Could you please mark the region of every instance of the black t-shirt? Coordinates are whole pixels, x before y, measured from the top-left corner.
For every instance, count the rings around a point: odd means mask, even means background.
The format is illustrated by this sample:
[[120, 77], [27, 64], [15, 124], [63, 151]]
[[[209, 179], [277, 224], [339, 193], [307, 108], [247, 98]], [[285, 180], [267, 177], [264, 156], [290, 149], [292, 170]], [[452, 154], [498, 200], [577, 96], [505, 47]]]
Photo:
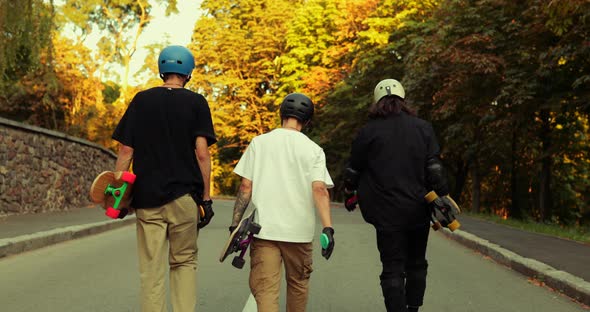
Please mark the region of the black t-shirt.
[[135, 208], [146, 208], [159, 207], [187, 193], [193, 193], [202, 194], [203, 186], [203, 181], [197, 161], [195, 151], [195, 144], [197, 136], [206, 137], [209, 145], [214, 144], [216, 140], [210, 111], [206, 99], [201, 95], [183, 88], [178, 89], [161, 87], [155, 87], [136, 94], [114, 132], [112, 138], [125, 145], [134, 148], [133, 161], [133, 170], [137, 177], [133, 189], [133, 197], [131, 206]]
[[386, 229], [403, 228], [427, 224], [429, 220], [428, 210], [424, 197], [427, 192], [425, 176], [425, 168], [426, 160], [434, 156], [438, 157], [440, 149], [431, 124], [425, 121], [402, 112], [398, 115], [392, 115], [387, 118], [370, 120], [360, 131], [353, 143], [350, 161], [350, 166], [360, 172], [360, 177], [358, 189], [359, 203], [364, 219], [379, 229]]

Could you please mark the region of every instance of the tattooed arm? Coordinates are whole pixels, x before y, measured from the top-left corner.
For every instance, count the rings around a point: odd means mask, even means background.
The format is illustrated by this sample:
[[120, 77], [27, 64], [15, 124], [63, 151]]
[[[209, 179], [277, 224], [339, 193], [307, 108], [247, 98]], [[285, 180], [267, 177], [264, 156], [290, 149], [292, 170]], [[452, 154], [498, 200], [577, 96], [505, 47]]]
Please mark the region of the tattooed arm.
[[235, 202], [232, 222], [231, 226], [234, 227], [238, 225], [241, 220], [244, 213], [251, 199], [252, 191], [252, 181], [246, 178], [242, 178], [240, 188]]

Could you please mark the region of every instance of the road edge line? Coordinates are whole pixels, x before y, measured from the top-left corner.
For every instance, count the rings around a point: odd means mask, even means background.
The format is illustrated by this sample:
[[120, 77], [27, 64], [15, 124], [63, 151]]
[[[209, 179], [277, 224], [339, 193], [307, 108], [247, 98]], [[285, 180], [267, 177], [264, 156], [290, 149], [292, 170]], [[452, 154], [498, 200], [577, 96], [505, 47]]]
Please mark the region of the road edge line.
[[590, 283], [581, 278], [564, 271], [558, 270], [546, 264], [534, 259], [524, 257], [489, 241], [481, 238], [468, 232], [460, 230], [453, 232], [444, 228], [438, 231], [446, 237], [482, 254], [489, 257], [495, 261], [512, 269], [526, 276], [536, 279], [540, 281], [549, 287], [585, 305], [590, 305]]
[[10, 238], [0, 239], [0, 258], [18, 254], [52, 245], [70, 240], [101, 233], [135, 223], [135, 215], [127, 218], [119, 220], [110, 220], [87, 224], [70, 226], [55, 229], [31, 234], [22, 235]]

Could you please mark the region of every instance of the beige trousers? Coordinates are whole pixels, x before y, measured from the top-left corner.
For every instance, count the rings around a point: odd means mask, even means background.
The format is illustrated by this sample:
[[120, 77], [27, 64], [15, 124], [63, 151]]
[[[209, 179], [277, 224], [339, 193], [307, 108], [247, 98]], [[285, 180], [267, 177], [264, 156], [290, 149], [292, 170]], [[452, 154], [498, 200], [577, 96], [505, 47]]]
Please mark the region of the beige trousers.
[[[172, 307], [174, 312], [195, 312], [197, 297], [197, 224], [198, 220], [197, 205], [189, 195], [185, 195], [159, 208], [136, 209], [137, 219], [136, 223], [141, 291], [140, 296], [142, 312], [162, 312], [167, 311], [165, 282], [165, 274], [169, 265], [170, 294]], [[166, 263], [166, 254], [168, 259]]]
[[251, 267], [250, 278], [249, 282], [251, 291], [256, 300], [258, 308], [258, 312], [279, 312], [279, 298], [282, 264], [284, 263], [287, 286], [287, 312], [296, 312], [305, 311], [308, 299], [309, 280], [312, 270], [312, 243], [296, 243], [282, 242], [258, 239], [254, 239], [250, 247]]

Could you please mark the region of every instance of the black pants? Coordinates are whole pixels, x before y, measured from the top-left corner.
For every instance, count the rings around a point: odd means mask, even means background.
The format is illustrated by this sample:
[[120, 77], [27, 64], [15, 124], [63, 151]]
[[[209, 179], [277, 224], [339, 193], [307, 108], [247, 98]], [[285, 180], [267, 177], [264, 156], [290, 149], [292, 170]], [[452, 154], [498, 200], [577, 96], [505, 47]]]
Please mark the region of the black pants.
[[389, 231], [377, 230], [377, 244], [383, 268], [380, 278], [385, 304], [388, 312], [403, 312], [407, 311], [407, 306], [418, 307], [422, 305], [426, 286], [426, 277], [428, 264], [426, 258], [426, 250], [429, 232], [429, 226], [425, 225], [407, 229], [393, 230]]

